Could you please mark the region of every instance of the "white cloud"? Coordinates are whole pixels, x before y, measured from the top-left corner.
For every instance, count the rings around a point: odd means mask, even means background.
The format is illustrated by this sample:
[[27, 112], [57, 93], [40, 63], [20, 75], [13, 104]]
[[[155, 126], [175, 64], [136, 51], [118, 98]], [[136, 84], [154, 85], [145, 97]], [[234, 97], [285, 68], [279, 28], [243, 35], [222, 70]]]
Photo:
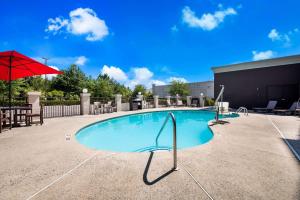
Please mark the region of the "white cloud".
[[72, 10], [69, 14], [69, 19], [64, 19], [63, 17], [59, 17], [53, 18], [48, 19], [48, 26], [45, 31], [53, 33], [54, 35], [61, 32], [65, 31], [72, 34], [77, 35], [84, 35], [86, 36], [86, 40], [91, 41], [96, 41], [101, 40], [106, 36], [109, 34], [108, 28], [106, 25], [105, 21], [97, 17], [97, 15], [92, 9], [88, 8], [78, 8], [74, 10]]
[[133, 70], [135, 75], [135, 79], [141, 82], [146, 81], [152, 78], [153, 74], [149, 69], [145, 67], [140, 67], [142, 68], [134, 68]]
[[167, 85], [166, 81], [163, 80], [153, 79], [154, 75], [155, 74], [146, 67], [139, 67], [131, 68], [127, 73], [122, 70], [121, 68], [114, 66], [110, 66], [104, 65], [101, 70], [101, 74], [106, 74], [115, 80], [119, 82], [132, 89], [137, 85], [139, 84], [143, 85], [148, 89], [152, 87], [152, 84], [159, 85]]
[[79, 56], [75, 62], [76, 65], [80, 65], [80, 66], [84, 65], [87, 61], [88, 59], [84, 56]]
[[106, 74], [111, 78], [119, 82], [122, 82], [123, 83], [128, 80], [128, 78], [124, 71], [121, 69], [117, 67], [104, 65], [101, 71], [101, 74]]
[[272, 29], [268, 35], [268, 37], [273, 41], [281, 39], [280, 38], [278, 31], [276, 29]]
[[170, 82], [175, 81], [179, 81], [185, 83], [189, 82], [184, 78], [182, 77], [171, 77], [166, 81]]
[[275, 54], [276, 53], [270, 50], [266, 50], [268, 51], [263, 51], [259, 52], [255, 51], [252, 51], [253, 57], [253, 59], [254, 61], [268, 59], [274, 57]]
[[153, 79], [152, 84], [159, 85], [166, 85], [166, 82], [159, 80], [154, 80]]
[[221, 4], [218, 6], [220, 10], [216, 11], [213, 13], [204, 13], [200, 18], [196, 16], [195, 12], [190, 9], [190, 7], [186, 6], [183, 8], [182, 13], [182, 18], [183, 22], [187, 24], [189, 27], [198, 28], [208, 31], [215, 29], [219, 24], [223, 22], [226, 16], [234, 15], [238, 14], [237, 13], [235, 9], [230, 7], [226, 9], [225, 10]]
[[146, 67], [137, 67], [132, 69], [133, 73], [133, 78], [130, 80], [128, 80], [127, 84], [130, 88], [134, 88], [134, 86], [139, 84], [143, 85], [148, 88], [151, 88], [152, 82], [153, 72], [152, 72]]
[[60, 33], [62, 28], [68, 25], [69, 21], [68, 20], [63, 18], [64, 17], [58, 17], [54, 18], [49, 18], [48, 21], [48, 27], [44, 30], [47, 32], [52, 32], [55, 36], [58, 33]]
[[[70, 57], [49, 57], [48, 61], [48, 65], [52, 66], [67, 67], [71, 65], [71, 64], [75, 64], [80, 65], [82, 63], [83, 63], [82, 66], [88, 59], [84, 56], [77, 56], [73, 57], [69, 56]], [[44, 60], [40, 57], [33, 57], [33, 59], [38, 61], [42, 63], [44, 63]]]
[[290, 46], [291, 44], [291, 38], [296, 34], [299, 32], [298, 28], [294, 28], [296, 29], [291, 30], [286, 33], [280, 33], [280, 32], [276, 30], [278, 29], [273, 29], [269, 32], [268, 37], [269, 38], [274, 42], [275, 41], [279, 41], [284, 43], [284, 46]]

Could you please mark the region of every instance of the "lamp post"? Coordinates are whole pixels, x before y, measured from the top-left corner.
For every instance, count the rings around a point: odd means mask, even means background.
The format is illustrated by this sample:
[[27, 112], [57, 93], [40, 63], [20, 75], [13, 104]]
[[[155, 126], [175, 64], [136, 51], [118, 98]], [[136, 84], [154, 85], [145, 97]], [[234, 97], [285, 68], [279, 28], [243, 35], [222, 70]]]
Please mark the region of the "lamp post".
[[[47, 89], [48, 85], [47, 75], [45, 73], [45, 82], [44, 86], [45, 90], [45, 98], [47, 98], [47, 91], [48, 87]], [[50, 59], [46, 57], [42, 57], [43, 61], [44, 59], [44, 64], [47, 65], [47, 61]]]

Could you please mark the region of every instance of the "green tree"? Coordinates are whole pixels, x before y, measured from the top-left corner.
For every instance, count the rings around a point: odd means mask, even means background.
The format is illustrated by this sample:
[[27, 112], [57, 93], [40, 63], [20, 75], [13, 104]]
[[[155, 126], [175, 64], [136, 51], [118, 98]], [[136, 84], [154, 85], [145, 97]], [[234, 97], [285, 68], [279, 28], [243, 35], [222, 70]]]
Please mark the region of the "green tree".
[[170, 84], [169, 92], [172, 96], [176, 96], [178, 94], [180, 96], [187, 96], [190, 92], [188, 88], [188, 85], [186, 83], [179, 81], [174, 81], [176, 80], [172, 81], [171, 86]]
[[77, 96], [81, 93], [83, 88], [85, 88], [88, 79], [86, 76], [81, 70], [78, 66], [73, 64], [67, 69], [62, 71], [64, 73], [59, 75], [54, 78], [53, 79], [51, 83], [51, 88], [54, 89], [64, 91], [66, 97], [66, 94], [73, 95], [77, 95]]
[[45, 79], [44, 79], [40, 76], [37, 76], [33, 77], [28, 77], [24, 79], [24, 80], [29, 87], [29, 90], [35, 91], [39, 91], [44, 92], [46, 90], [45, 85]]
[[119, 83], [115, 82], [114, 85], [114, 94], [121, 94], [124, 98], [128, 98], [131, 97], [132, 93], [132, 92], [129, 87], [125, 87], [125, 86]]
[[63, 97], [64, 96], [64, 92], [63, 91], [53, 90], [47, 93], [48, 97], [50, 97], [54, 99], [58, 99]]
[[96, 79], [95, 83], [95, 87], [93, 93], [95, 97], [101, 97], [106, 99], [110, 99], [113, 98], [114, 94], [114, 86], [112, 80], [108, 77], [110, 76], [101, 75]]
[[2, 96], [6, 96], [8, 91], [8, 89], [7, 89], [5, 81], [1, 81], [0, 79], [0, 98]]
[[146, 87], [140, 84], [139, 84], [137, 85], [136, 85], [132, 93], [132, 97], [136, 97], [136, 96], [140, 91], [142, 95], [145, 95], [147, 92], [146, 88], [144, 88]]

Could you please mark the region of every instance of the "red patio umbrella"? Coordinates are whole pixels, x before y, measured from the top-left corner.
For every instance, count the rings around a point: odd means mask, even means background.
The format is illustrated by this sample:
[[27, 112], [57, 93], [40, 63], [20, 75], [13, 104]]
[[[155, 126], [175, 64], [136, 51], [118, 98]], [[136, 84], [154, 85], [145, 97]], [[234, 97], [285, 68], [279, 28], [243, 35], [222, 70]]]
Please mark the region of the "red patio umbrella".
[[39, 75], [48, 74], [59, 74], [63, 73], [59, 71], [45, 65], [17, 52], [18, 51], [7, 51], [3, 52], [0, 52], [0, 80], [4, 80], [9, 82], [9, 105], [11, 108], [11, 81], [14, 80], [21, 78]]

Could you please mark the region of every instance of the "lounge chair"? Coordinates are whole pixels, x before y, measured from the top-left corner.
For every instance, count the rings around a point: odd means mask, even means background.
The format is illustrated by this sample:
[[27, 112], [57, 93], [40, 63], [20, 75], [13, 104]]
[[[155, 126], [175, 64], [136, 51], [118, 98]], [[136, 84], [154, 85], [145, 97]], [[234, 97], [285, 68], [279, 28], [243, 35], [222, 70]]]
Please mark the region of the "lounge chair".
[[258, 107], [254, 108], [253, 107], [253, 111], [258, 112], [270, 112], [274, 110], [277, 104], [277, 101], [269, 101], [267, 107], [261, 108], [256, 108]]
[[289, 109], [275, 109], [272, 111], [276, 114], [287, 114], [285, 115], [290, 114], [294, 114], [296, 111], [298, 102], [294, 102]]

